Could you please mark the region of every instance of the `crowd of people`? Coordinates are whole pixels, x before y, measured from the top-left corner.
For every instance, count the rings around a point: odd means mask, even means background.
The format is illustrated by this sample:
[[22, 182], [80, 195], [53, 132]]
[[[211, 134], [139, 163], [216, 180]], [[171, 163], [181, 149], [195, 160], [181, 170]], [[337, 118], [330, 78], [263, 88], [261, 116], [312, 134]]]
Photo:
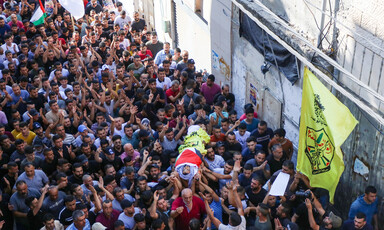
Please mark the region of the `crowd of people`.
[[[341, 216], [328, 202], [329, 195], [325, 189], [312, 188], [307, 177], [296, 170], [291, 159], [294, 152], [292, 142], [286, 138], [284, 129], [272, 130], [265, 121], [259, 119], [252, 104], [246, 104], [243, 111], [234, 110], [236, 102], [229, 85], [218, 86], [213, 75], [196, 71], [195, 63], [186, 50], [172, 49], [169, 43], [159, 41], [156, 33], [147, 29], [146, 22], [138, 12], [126, 12], [121, 2], [116, 2], [114, 11], [104, 6], [99, 0], [84, 1], [85, 16], [75, 21], [67, 11], [55, 0], [53, 11], [40, 26], [29, 22], [39, 2], [34, 0], [1, 0], [0, 15], [0, 168], [0, 229], [34, 230], [91, 229], [123, 230], [166, 229], [240, 229], [276, 230], [291, 229], [378, 229], [376, 189], [370, 185], [352, 205], [348, 220], [342, 221]], [[197, 125], [211, 137], [201, 158], [202, 163], [190, 181], [184, 180], [174, 167], [180, 153], [178, 147], [182, 145], [190, 127]], [[269, 195], [269, 190], [280, 173], [289, 174], [290, 178], [283, 197]]]

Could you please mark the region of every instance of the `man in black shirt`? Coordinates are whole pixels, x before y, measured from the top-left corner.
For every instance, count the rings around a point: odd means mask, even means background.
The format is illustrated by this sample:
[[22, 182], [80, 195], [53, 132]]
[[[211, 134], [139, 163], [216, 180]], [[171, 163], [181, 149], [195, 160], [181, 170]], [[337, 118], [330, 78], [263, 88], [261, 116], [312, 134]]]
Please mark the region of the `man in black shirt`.
[[115, 169], [120, 169], [122, 165], [122, 163], [121, 159], [117, 156], [116, 155], [112, 147], [107, 147], [109, 148], [106, 148], [102, 157], [101, 156], [102, 160], [101, 167], [103, 170], [104, 168], [107, 164], [109, 164], [113, 165]]
[[267, 153], [269, 152], [268, 150], [268, 146], [269, 142], [274, 136], [273, 131], [272, 129], [267, 127], [267, 122], [263, 121], [260, 121], [256, 130], [252, 131], [251, 136], [254, 136], [256, 139], [257, 143], [262, 145], [263, 146], [263, 150]]
[[272, 146], [272, 154], [267, 157], [267, 161], [269, 166], [270, 166], [271, 175], [272, 175], [277, 171], [281, 169], [282, 169], [283, 161], [284, 163], [285, 159], [283, 155], [283, 150], [281, 145], [280, 144], [276, 144]]
[[69, 176], [68, 181], [73, 184], [82, 184], [83, 170], [83, 168], [81, 164], [79, 163], [74, 163], [72, 167], [72, 171], [73, 175]]
[[76, 208], [76, 201], [75, 197], [71, 195], [67, 195], [64, 199], [65, 207], [60, 211], [59, 216], [59, 220], [64, 226], [66, 229], [73, 221], [72, 215]]
[[58, 163], [58, 159], [57, 158], [54, 154], [51, 148], [45, 148], [43, 153], [45, 158], [41, 165], [42, 169], [51, 180], [52, 178], [53, 172], [55, 171]]
[[90, 14], [91, 10], [95, 10], [95, 13], [98, 14], [103, 10], [102, 6], [98, 4], [97, 0], [93, 0], [89, 3], [88, 4], [85, 9], [85, 13], [88, 17]]
[[246, 195], [248, 198], [249, 202], [250, 202], [255, 206], [256, 206], [263, 201], [267, 193], [267, 191], [263, 188], [262, 187], [264, 182], [259, 177], [255, 176], [254, 176], [251, 181], [251, 184], [245, 188], [246, 190]]
[[14, 187], [16, 180], [18, 176], [19, 169], [17, 164], [14, 162], [9, 162], [7, 165], [8, 173], [3, 177], [2, 178], [0, 184], [1, 182], [1, 190], [5, 193], [9, 194], [10, 196], [12, 193], [12, 188]]
[[134, 12], [134, 20], [131, 24], [132, 31], [133, 30], [134, 30], [138, 32], [141, 32], [144, 28], [146, 24], [145, 20], [144, 20], [139, 17], [139, 13], [138, 12]]

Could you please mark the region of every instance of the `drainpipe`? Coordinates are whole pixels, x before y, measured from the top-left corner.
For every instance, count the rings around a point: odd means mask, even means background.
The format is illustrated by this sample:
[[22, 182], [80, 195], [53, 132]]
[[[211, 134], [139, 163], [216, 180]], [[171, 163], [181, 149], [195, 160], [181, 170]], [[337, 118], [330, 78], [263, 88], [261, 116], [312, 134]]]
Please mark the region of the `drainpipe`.
[[321, 16], [320, 31], [318, 37], [317, 47], [320, 47], [321, 40], [323, 35], [323, 31], [325, 18], [325, 14], [322, 12], [325, 12], [327, 4], [326, 0], [322, 0], [322, 9]]
[[[337, 42], [338, 32], [339, 32], [336, 24], [336, 20], [334, 20], [333, 23], [333, 29], [332, 44], [333, 52], [335, 52], [333, 55], [333, 56], [335, 60], [337, 56], [338, 46], [338, 40]], [[339, 10], [340, 0], [335, 0], [334, 3], [333, 17], [336, 19], [337, 19], [337, 13]], [[333, 75], [336, 81], [338, 83], [340, 71], [336, 68], [334, 68]], [[335, 96], [336, 92], [336, 91], [333, 86], [332, 88], [332, 92]]]

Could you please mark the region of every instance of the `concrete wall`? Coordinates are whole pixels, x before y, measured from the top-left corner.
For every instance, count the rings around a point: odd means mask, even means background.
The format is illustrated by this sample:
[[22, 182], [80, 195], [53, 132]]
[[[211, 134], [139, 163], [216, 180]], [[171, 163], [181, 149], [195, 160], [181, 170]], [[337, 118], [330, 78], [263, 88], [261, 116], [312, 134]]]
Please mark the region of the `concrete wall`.
[[[196, 63], [197, 70], [204, 69], [211, 73], [211, 40], [210, 36], [209, 23], [204, 22], [187, 4], [180, 0], [174, 0], [176, 7], [176, 30], [178, 38], [178, 47], [182, 50], [189, 50], [189, 57], [194, 59]], [[210, 11], [209, 6], [206, 10]]]
[[231, 46], [231, 0], [219, 0], [215, 1], [212, 1], [212, 9], [216, 9], [211, 12], [210, 27], [212, 64], [212, 74], [214, 74], [217, 80], [218, 84], [231, 84]]
[[170, 42], [172, 45], [172, 32], [174, 31], [171, 31], [171, 33], [165, 31], [164, 22], [168, 20], [171, 24], [171, 29], [173, 25], [172, 14], [171, 0], [164, 0], [158, 1], [154, 0], [153, 3], [153, 9], [154, 11], [153, 16], [155, 25], [155, 29], [158, 35], [158, 39], [163, 42]]
[[[293, 87], [283, 74], [279, 74], [276, 68], [271, 67], [269, 72], [264, 76], [260, 69], [264, 62], [264, 58], [262, 54], [257, 51], [247, 40], [239, 36], [239, 9], [234, 6], [232, 21], [232, 76], [233, 92], [237, 99], [236, 108], [241, 114], [244, 103], [250, 103], [251, 88], [251, 84], [256, 88], [257, 96], [257, 110], [261, 119], [266, 120], [272, 129], [283, 127], [286, 129], [288, 138], [293, 142], [295, 146], [298, 146], [299, 123], [301, 102], [301, 89], [302, 81], [300, 78]], [[238, 98], [243, 99], [245, 100], [238, 100]]]

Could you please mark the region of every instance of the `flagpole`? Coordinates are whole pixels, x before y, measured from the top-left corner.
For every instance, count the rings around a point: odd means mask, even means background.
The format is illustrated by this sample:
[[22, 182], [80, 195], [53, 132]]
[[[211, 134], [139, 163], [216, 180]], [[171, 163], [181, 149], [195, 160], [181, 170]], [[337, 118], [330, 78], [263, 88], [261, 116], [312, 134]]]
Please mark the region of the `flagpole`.
[[72, 34], [75, 30], [75, 28], [74, 17], [71, 15], [72, 22], [73, 28], [74, 31], [72, 31]]

